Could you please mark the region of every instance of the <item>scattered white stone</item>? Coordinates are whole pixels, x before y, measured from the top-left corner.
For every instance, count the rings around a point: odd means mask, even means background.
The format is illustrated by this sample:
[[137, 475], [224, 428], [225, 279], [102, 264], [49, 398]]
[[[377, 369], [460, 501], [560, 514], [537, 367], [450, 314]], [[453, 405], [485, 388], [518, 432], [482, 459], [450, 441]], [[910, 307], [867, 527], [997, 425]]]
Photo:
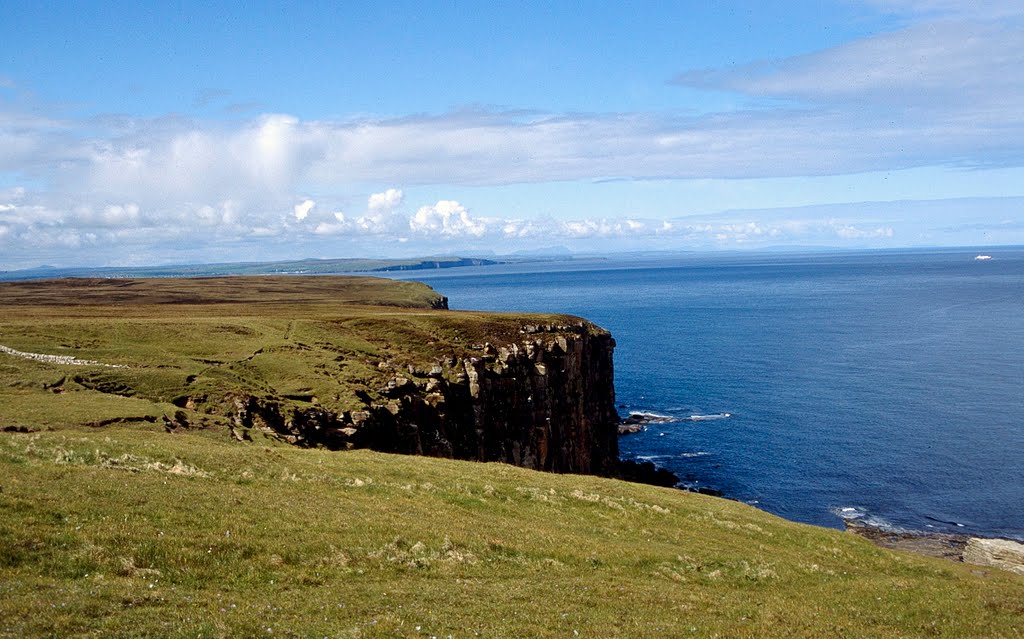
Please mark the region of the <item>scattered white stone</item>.
[[0, 345], [0, 352], [10, 355], [36, 361], [47, 363], [63, 365], [84, 366], [98, 366], [110, 368], [129, 368], [125, 365], [105, 364], [97, 361], [80, 359], [70, 356], [33, 353], [19, 351], [5, 346]]

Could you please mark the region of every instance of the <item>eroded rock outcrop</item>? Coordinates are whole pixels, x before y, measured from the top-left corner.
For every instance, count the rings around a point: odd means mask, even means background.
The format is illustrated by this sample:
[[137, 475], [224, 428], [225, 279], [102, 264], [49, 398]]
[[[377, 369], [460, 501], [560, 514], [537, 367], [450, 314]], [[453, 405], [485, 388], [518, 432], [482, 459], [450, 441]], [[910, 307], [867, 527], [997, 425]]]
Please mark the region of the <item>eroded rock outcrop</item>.
[[274, 431], [296, 445], [321, 445], [337, 449], [359, 447], [381, 451], [484, 461], [499, 461], [539, 470], [610, 475], [616, 474], [618, 451], [612, 356], [615, 340], [605, 331], [583, 320], [569, 325], [526, 325], [520, 331], [519, 339], [510, 343], [477, 345], [467, 356], [442, 358], [423, 366], [398, 366], [382, 361], [378, 367], [387, 380], [375, 395], [366, 394], [364, 409], [336, 413], [318, 406], [298, 408], [270, 398], [233, 397], [233, 428], [240, 434], [251, 427]]
[[967, 543], [963, 553], [963, 562], [994, 567], [1024, 575], [1024, 544], [1010, 540], [1000, 539], [970, 538]]

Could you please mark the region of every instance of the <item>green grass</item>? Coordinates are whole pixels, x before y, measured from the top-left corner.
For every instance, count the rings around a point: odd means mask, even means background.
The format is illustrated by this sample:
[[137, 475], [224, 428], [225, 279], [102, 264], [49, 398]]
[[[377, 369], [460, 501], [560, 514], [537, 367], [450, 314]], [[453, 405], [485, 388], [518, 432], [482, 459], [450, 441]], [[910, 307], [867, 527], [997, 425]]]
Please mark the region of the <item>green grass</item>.
[[366, 408], [358, 393], [376, 399], [391, 376], [412, 366], [427, 369], [439, 359], [477, 354], [486, 341], [515, 341], [523, 324], [557, 321], [579, 321], [561, 316], [499, 315], [432, 310], [441, 297], [423, 284], [362, 277], [234, 277], [220, 278], [129, 280], [64, 280], [0, 283], [0, 344], [23, 352], [68, 356], [118, 367], [57, 365], [32, 361], [0, 353], [0, 427], [46, 428], [64, 424], [91, 424], [129, 417], [173, 415], [189, 396], [195, 399], [185, 413], [191, 423], [223, 426], [234, 396], [272, 398], [286, 409], [315, 404], [334, 412]]
[[[233, 441], [223, 404], [238, 394], [275, 397], [290, 404], [340, 410], [361, 405], [360, 392], [373, 397], [393, 373], [446, 358], [479, 354], [484, 344], [518, 341], [524, 324], [579, 322], [564, 316], [502, 315], [429, 310], [437, 295], [426, 286], [360, 278], [235, 278], [228, 280], [68, 281], [0, 285], [0, 344], [22, 351], [69, 356], [128, 368], [53, 364], [0, 353], [0, 428], [22, 427], [39, 432], [0, 432], [0, 637], [71, 636], [116, 637], [535, 637], [1018, 637], [1024, 634], [1024, 579], [1005, 573], [887, 551], [846, 533], [789, 523], [744, 505], [710, 497], [592, 477], [544, 474], [501, 465], [289, 447], [253, 429], [254, 442]], [[180, 413], [192, 426], [165, 433], [162, 418]]]
[[1012, 575], [882, 550], [850, 534], [791, 523], [738, 503], [677, 491], [591, 477], [545, 474], [502, 465], [395, 456], [363, 451], [338, 453], [290, 448], [270, 440], [241, 444], [213, 431], [167, 434], [152, 426], [0, 434], [0, 636], [211, 637], [537, 636], [848, 637], [1015, 637], [1024, 633], [1024, 580]]

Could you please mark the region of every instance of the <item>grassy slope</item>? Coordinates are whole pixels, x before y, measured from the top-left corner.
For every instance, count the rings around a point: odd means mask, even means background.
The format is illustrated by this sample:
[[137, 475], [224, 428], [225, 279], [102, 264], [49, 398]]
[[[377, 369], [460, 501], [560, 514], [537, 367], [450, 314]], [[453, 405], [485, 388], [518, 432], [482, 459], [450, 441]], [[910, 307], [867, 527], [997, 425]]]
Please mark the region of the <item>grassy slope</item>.
[[[133, 367], [129, 369], [61, 366], [0, 355], [0, 424], [56, 428], [41, 433], [0, 433], [0, 636], [489, 636], [673, 636], [1014, 637], [1024, 633], [1024, 580], [1011, 575], [884, 551], [848, 534], [793, 524], [730, 501], [590, 477], [547, 475], [504, 466], [290, 448], [269, 440], [237, 444], [221, 428], [165, 434], [159, 425], [137, 420], [176, 409], [169, 402], [193, 374], [192, 391], [225, 387], [317, 395], [319, 402], [343, 404], [345, 387], [379, 385], [377, 362], [413, 363], [472, 350], [476, 342], [514, 338], [520, 325], [537, 317], [424, 311], [434, 293], [415, 285], [317, 279], [286, 281], [261, 279], [208, 282], [99, 283], [88, 290], [59, 291], [64, 284], [1, 286], [0, 343], [23, 351], [63, 354]], [[97, 429], [80, 425], [120, 416], [136, 421]], [[105, 392], [73, 382], [75, 374]], [[132, 397], [109, 392], [124, 386]], [[358, 305], [365, 298], [387, 306]]]
[[[210, 396], [210, 405], [186, 412], [190, 423], [220, 424], [218, 400], [232, 393], [281, 398], [298, 407], [317, 405], [334, 411], [362, 409], [356, 391], [375, 397], [391, 375], [411, 364], [424, 367], [443, 356], [462, 357], [487, 341], [514, 341], [522, 324], [560, 319], [556, 316], [502, 315], [432, 311], [429, 306], [441, 297], [423, 284], [360, 277], [237, 277], [177, 280], [65, 280], [0, 284], [0, 344], [23, 352], [64, 355], [128, 368], [58, 366], [0, 354], [0, 428], [18, 426], [34, 428], [176, 414], [179, 409], [171, 403], [184, 396]], [[387, 371], [379, 368], [380, 361], [391, 364]]]
[[332, 636], [574, 636], [815, 637], [1015, 637], [1024, 632], [1024, 580], [1012, 575], [882, 550], [849, 534], [790, 523], [741, 504], [683, 492], [591, 477], [549, 475], [501, 465], [394, 456], [362, 451], [340, 453], [295, 449], [269, 441], [240, 444], [212, 431], [166, 434], [152, 426], [0, 434], [0, 636]]

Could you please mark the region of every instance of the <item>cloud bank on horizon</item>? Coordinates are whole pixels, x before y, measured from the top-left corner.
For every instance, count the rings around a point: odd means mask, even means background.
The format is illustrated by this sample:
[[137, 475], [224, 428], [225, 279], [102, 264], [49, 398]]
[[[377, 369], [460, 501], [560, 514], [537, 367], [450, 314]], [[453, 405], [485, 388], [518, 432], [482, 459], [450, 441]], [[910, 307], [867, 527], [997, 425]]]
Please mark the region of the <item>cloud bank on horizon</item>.
[[[260, 114], [236, 117], [94, 113], [40, 101], [32, 96], [34, 80], [0, 69], [0, 268], [29, 267], [45, 261], [62, 265], [218, 261], [246, 258], [323, 257], [505, 251], [561, 244], [577, 250], [728, 248], [798, 245], [853, 247], [1024, 243], [1024, 6], [1018, 2], [909, 1], [868, 3], [888, 27], [823, 48], [782, 57], [679, 70], [655, 88], [729, 97], [727, 106], [620, 111], [536, 109], [531, 103], [509, 107], [464, 106], [440, 113], [364, 114], [312, 118], [265, 108]], [[204, 88], [189, 102], [198, 109], [227, 98], [229, 91]], [[853, 176], [871, 188], [845, 193], [826, 189], [839, 176]], [[725, 189], [746, 194], [735, 207], [736, 196], [714, 198]], [[232, 103], [224, 112], [245, 111]], [[780, 183], [792, 192], [780, 197]]]

